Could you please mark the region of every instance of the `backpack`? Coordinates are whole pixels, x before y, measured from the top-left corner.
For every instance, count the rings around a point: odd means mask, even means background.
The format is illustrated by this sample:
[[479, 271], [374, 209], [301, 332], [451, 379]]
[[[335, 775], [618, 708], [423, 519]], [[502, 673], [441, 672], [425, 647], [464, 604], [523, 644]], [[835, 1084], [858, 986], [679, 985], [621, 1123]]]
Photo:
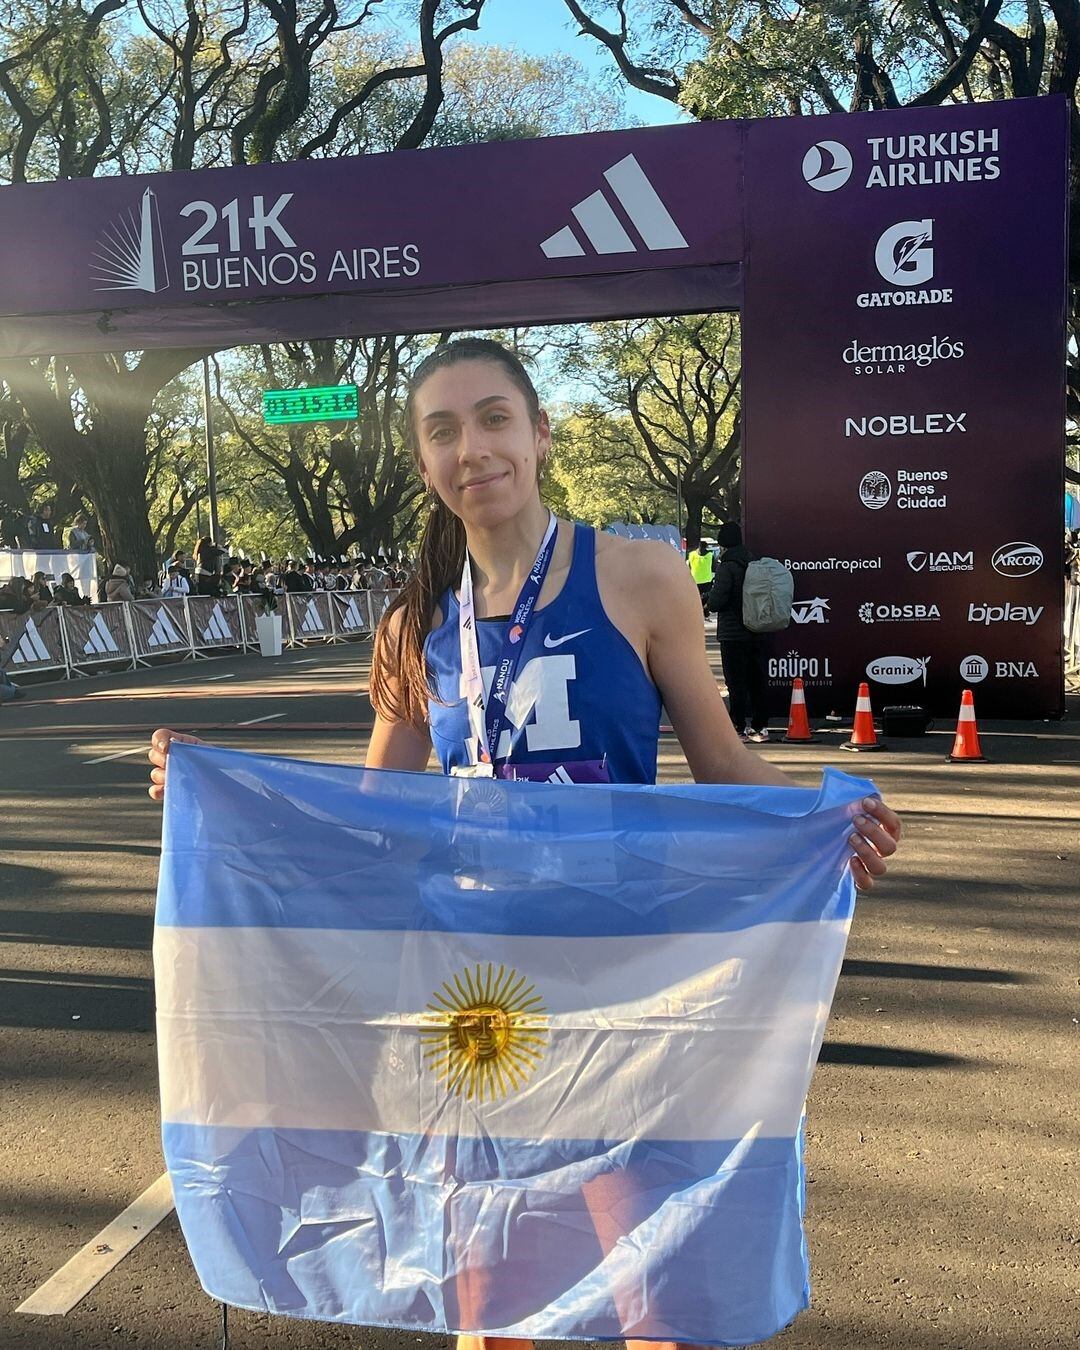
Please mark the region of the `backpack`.
[[780, 631], [790, 625], [794, 585], [792, 573], [776, 559], [765, 557], [751, 562], [746, 568], [743, 585], [742, 618], [744, 626], [751, 632], [760, 633]]

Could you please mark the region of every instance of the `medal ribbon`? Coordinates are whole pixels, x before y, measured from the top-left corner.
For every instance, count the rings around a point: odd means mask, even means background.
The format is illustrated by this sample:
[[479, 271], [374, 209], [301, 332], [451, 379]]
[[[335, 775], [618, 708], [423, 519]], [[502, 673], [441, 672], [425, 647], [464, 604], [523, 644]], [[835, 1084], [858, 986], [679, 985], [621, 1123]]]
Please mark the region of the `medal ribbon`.
[[549, 513], [549, 522], [532, 568], [522, 587], [503, 640], [502, 648], [492, 681], [490, 702], [485, 696], [479, 653], [473, 595], [471, 560], [467, 550], [462, 573], [459, 604], [459, 633], [462, 673], [471, 734], [469, 742], [470, 759], [473, 764], [493, 765], [499, 740], [506, 718], [506, 706], [525, 643], [525, 639], [554, 551], [557, 523], [554, 513]]

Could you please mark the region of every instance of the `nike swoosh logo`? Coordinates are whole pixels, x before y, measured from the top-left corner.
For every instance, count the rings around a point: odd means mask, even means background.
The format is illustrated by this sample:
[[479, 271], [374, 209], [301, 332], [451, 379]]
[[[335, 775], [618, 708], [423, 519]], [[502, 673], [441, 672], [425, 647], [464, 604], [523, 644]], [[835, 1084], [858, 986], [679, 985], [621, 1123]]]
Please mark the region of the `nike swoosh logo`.
[[544, 642], [544, 646], [549, 649], [554, 649], [575, 638], [586, 634], [592, 631], [587, 629], [578, 631], [558, 638], [552, 638], [551, 634], [545, 635]]

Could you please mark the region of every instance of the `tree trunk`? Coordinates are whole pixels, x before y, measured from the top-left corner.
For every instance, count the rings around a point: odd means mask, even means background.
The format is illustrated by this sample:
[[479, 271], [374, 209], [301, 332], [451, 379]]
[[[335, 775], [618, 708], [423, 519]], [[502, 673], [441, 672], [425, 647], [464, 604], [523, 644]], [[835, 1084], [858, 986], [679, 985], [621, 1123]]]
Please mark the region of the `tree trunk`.
[[110, 419], [108, 444], [103, 444], [97, 434], [93, 436], [94, 445], [84, 464], [84, 482], [96, 510], [101, 534], [101, 544], [108, 569], [119, 562], [129, 569], [136, 587], [146, 578], [156, 576], [159, 569], [147, 508], [145, 486], [145, 419]]
[[687, 549], [692, 551], [699, 544], [702, 533], [702, 518], [706, 500], [696, 495], [686, 495], [684, 485], [684, 507], [686, 515], [684, 533]]
[[[53, 363], [54, 379], [50, 379], [45, 362], [17, 359], [5, 362], [0, 372], [21, 404], [56, 472], [79, 484], [91, 502], [99, 524], [102, 547], [110, 567], [118, 561], [131, 569], [136, 583], [157, 573], [157, 561], [147, 502], [147, 457], [146, 426], [155, 397], [170, 380], [203, 355], [202, 349], [159, 349], [145, 353], [131, 370], [118, 357], [94, 353]], [[90, 425], [78, 425], [71, 396], [75, 387], [84, 390], [90, 409]]]

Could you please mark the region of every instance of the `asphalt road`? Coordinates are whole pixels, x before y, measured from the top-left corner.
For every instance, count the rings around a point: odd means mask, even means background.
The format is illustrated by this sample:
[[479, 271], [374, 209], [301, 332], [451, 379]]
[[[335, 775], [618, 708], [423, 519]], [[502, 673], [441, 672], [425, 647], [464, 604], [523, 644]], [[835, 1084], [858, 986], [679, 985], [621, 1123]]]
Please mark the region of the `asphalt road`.
[[[944, 1350], [1080, 1346], [1080, 705], [1064, 724], [983, 724], [988, 765], [947, 766], [951, 727], [857, 760], [836, 752], [839, 730], [812, 747], [767, 746], [766, 755], [809, 784], [825, 763], [871, 775], [905, 818], [906, 841], [888, 882], [860, 903], [808, 1112], [809, 1231], [814, 1277], [814, 1307], [774, 1342], [788, 1350]], [[145, 739], [158, 724], [193, 730], [227, 746], [336, 763], [361, 762], [370, 721], [366, 645], [302, 650], [268, 663], [248, 655], [35, 687], [33, 700], [0, 709], [0, 1143], [0, 1348], [125, 1346], [207, 1350], [220, 1343], [220, 1309], [199, 1289], [173, 1216], [168, 1217], [65, 1318], [16, 1315], [14, 1308], [160, 1175], [150, 947], [160, 814], [146, 796]], [[443, 1338], [298, 1322], [233, 1311], [229, 1340], [233, 1350], [442, 1347]], [[662, 743], [662, 777], [688, 777], [676, 741]]]

